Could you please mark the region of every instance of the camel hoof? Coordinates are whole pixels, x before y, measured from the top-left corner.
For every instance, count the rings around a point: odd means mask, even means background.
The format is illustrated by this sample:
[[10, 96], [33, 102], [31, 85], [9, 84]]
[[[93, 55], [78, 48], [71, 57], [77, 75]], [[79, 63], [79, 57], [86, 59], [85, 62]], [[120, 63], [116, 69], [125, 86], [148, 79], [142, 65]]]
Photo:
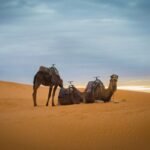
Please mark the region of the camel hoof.
[[45, 105], [48, 106], [48, 104]]
[[52, 104], [53, 108], [55, 105], [56, 104]]

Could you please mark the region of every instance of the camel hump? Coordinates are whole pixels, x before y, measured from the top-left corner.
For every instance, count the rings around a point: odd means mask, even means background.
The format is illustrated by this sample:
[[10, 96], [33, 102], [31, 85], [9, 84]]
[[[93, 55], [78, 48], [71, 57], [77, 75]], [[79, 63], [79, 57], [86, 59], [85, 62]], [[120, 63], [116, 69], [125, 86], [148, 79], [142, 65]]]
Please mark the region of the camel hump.
[[39, 71], [45, 72], [49, 73], [50, 72], [48, 67], [42, 66], [40, 66], [39, 69]]
[[59, 76], [59, 73], [56, 67], [53, 65], [52, 67], [48, 67], [42, 66], [39, 67], [39, 71], [46, 72], [50, 74], [51, 76], [53, 73]]
[[96, 79], [94, 82], [95, 84], [100, 86], [104, 86], [101, 80], [100, 79]]
[[94, 82], [93, 81], [89, 81], [86, 87], [85, 92], [91, 92], [92, 90], [93, 84]]
[[50, 72], [57, 74], [56, 75], [60, 76], [59, 73], [59, 72], [55, 66], [53, 64], [53, 66], [49, 68]]
[[91, 92], [93, 88], [95, 88], [99, 86], [101, 87], [105, 87], [104, 86], [101, 80], [97, 79], [94, 81], [89, 81], [86, 87], [85, 92]]

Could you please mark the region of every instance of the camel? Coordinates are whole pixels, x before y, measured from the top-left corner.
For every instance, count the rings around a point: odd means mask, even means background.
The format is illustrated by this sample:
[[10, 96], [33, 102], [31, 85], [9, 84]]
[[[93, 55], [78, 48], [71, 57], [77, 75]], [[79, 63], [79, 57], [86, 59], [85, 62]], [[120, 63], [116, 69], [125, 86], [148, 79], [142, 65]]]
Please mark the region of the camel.
[[[60, 76], [58, 71], [55, 67], [53, 63], [52, 67], [48, 68], [43, 66], [40, 67], [38, 72], [35, 74], [33, 84], [33, 92], [32, 97], [33, 95], [33, 100], [34, 106], [37, 106], [36, 98], [37, 96], [37, 91], [40, 86], [40, 85], [49, 86], [49, 90], [46, 106], [50, 105], [49, 104], [49, 100], [51, 96], [51, 92], [52, 94], [52, 106], [55, 106], [54, 101], [55, 93], [58, 86], [61, 88], [63, 88], [63, 81]], [[53, 89], [53, 94], [52, 92]]]
[[85, 96], [85, 101], [88, 103], [92, 103], [96, 101], [94, 100], [101, 100], [105, 102], [109, 102], [110, 101], [112, 96], [117, 89], [117, 85], [118, 75], [113, 74], [113, 75], [110, 76], [110, 80], [109, 87], [106, 89], [102, 82], [101, 83], [99, 79], [99, 82], [96, 78], [96, 81], [90, 81], [87, 86], [85, 92], [86, 93]]
[[61, 89], [58, 96], [58, 101], [59, 105], [65, 105], [78, 104], [82, 102], [83, 102], [83, 98], [80, 91], [73, 85], [70, 83], [72, 85], [68, 85], [70, 86], [66, 89], [65, 88], [61, 88]]

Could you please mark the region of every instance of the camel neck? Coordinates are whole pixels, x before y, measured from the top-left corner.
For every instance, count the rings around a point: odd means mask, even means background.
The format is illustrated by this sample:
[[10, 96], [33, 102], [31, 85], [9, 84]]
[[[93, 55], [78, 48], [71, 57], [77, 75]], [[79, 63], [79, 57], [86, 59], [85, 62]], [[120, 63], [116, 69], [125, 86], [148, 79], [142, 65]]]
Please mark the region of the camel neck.
[[116, 89], [116, 85], [113, 85], [112, 81], [110, 80], [109, 86], [108, 89], [110, 91], [113, 93]]

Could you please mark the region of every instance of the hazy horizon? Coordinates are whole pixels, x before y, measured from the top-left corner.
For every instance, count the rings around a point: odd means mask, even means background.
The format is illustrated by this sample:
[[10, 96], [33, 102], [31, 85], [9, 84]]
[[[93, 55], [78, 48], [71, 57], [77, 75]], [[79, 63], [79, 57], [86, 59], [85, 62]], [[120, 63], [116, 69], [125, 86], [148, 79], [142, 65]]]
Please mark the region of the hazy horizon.
[[75, 85], [80, 86], [85, 86], [89, 80], [93, 80], [93, 77], [98, 75], [107, 87], [111, 75], [115, 73], [119, 75], [118, 86], [124, 87], [126, 86], [134, 88], [135, 86], [149, 88], [150, 86], [150, 49], [150, 27], [150, 1], [146, 0], [129, 0], [125, 1], [121, 0], [116, 0], [112, 1], [108, 0], [78, 0], [74, 1], [70, 0], [42, 0], [1, 0], [0, 3], [0, 80], [28, 83], [32, 84], [33, 77], [41, 64], [48, 67], [55, 63], [66, 85], [68, 80], [73, 80]]

